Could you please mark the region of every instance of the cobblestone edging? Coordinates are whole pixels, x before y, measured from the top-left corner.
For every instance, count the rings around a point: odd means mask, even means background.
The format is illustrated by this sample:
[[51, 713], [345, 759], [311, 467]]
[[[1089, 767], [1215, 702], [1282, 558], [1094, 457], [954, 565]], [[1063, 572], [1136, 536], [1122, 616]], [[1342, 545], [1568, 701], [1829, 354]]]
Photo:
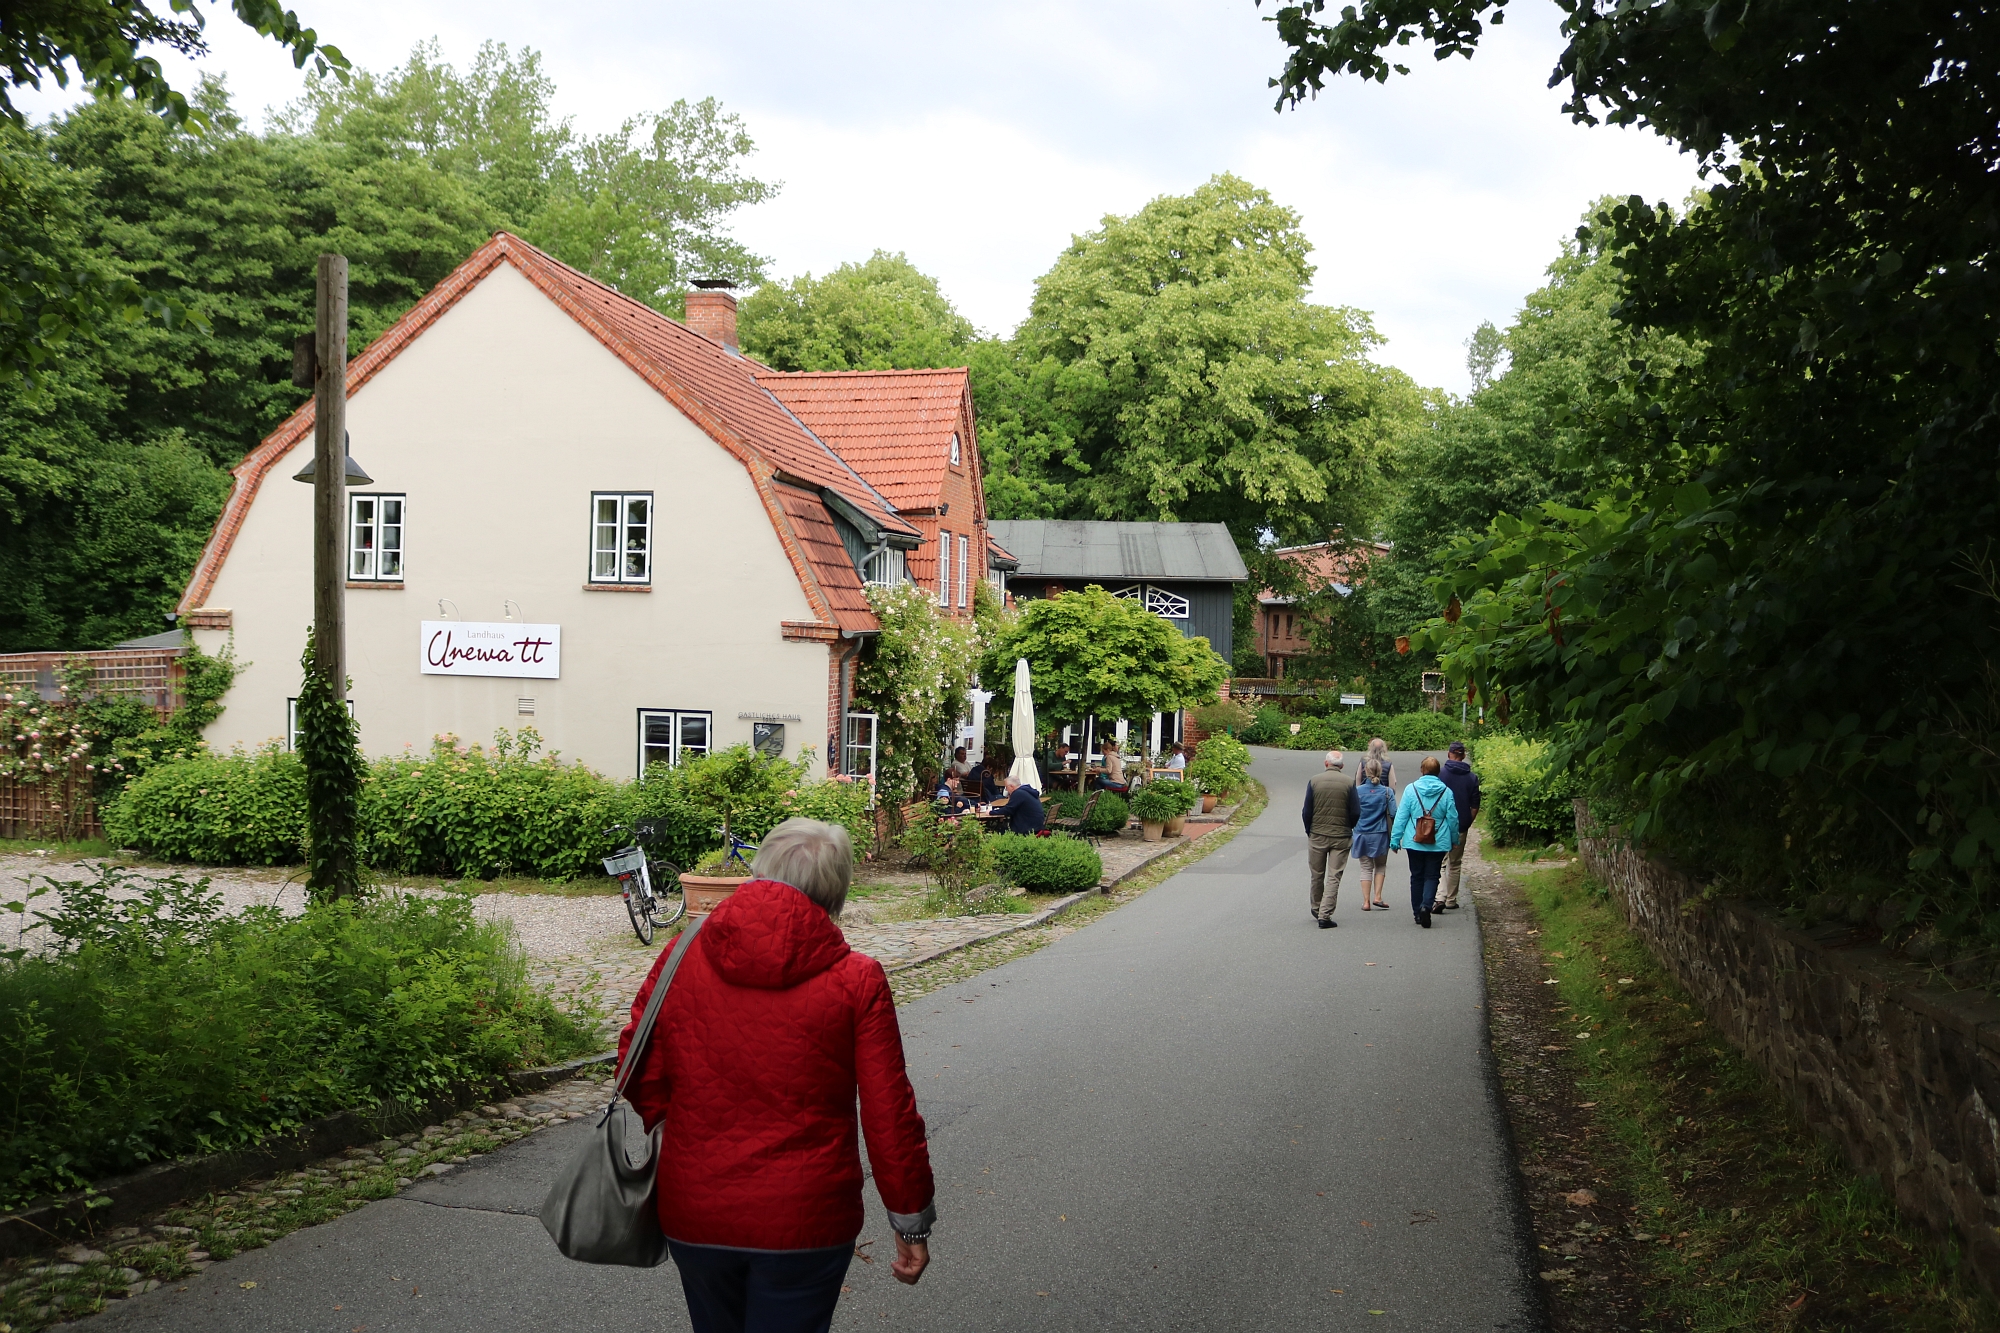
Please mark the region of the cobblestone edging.
[[1838, 1145], [1857, 1171], [1878, 1177], [1906, 1216], [1963, 1244], [1971, 1270], [1989, 1290], [2000, 1296], [2000, 1000], [1985, 992], [1950, 988], [1941, 974], [1901, 958], [1843, 925], [1800, 931], [1746, 903], [1708, 898], [1688, 876], [1649, 859], [1591, 820], [1578, 801], [1579, 844], [1587, 870], [1610, 889], [1632, 928], [1724, 1034], [1776, 1083], [1816, 1130]]

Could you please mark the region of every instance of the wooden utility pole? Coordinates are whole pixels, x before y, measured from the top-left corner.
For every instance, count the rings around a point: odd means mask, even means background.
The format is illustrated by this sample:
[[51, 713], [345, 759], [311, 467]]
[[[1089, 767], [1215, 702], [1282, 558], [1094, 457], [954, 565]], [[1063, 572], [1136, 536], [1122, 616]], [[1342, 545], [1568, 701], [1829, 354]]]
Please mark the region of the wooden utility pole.
[[338, 702], [345, 699], [344, 609], [346, 498], [346, 385], [348, 318], [347, 259], [338, 254], [321, 254], [317, 260], [315, 347], [317, 370], [315, 386], [314, 548], [314, 633], [317, 668]]

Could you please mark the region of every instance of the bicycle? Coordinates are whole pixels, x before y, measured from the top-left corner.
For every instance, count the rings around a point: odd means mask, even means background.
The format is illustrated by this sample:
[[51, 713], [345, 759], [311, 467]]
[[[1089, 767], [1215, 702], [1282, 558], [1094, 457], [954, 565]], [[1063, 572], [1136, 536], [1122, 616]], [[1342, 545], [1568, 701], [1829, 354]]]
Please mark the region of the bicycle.
[[[601, 861], [607, 874], [616, 877], [634, 930], [641, 943], [651, 945], [657, 927], [675, 924], [686, 914], [686, 903], [680, 868], [672, 862], [648, 856], [644, 845], [658, 840], [655, 821], [641, 820], [632, 825], [629, 845]], [[604, 830], [607, 837], [619, 837], [627, 828], [620, 823]]]
[[718, 835], [726, 836], [728, 849], [718, 869], [725, 875], [731, 875], [739, 872], [745, 876], [751, 875], [754, 856], [760, 850], [759, 845], [742, 840], [733, 833], [724, 834], [723, 830], [717, 829]]

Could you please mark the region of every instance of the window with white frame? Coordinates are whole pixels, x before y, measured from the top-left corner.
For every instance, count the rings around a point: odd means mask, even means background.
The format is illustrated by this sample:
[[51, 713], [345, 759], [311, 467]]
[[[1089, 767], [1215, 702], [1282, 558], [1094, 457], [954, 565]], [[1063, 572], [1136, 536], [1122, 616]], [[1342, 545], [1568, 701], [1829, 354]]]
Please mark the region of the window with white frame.
[[[286, 747], [288, 751], [297, 751], [301, 733], [299, 721], [299, 698], [290, 696], [287, 700]], [[354, 701], [350, 698], [343, 701], [351, 719], [354, 715]]]
[[867, 779], [872, 790], [876, 774], [877, 733], [880, 718], [875, 713], [849, 712], [844, 719], [841, 760], [841, 772], [847, 776]]
[[905, 581], [905, 555], [902, 550], [884, 547], [870, 552], [862, 562], [861, 571], [864, 585], [895, 587]]
[[1134, 600], [1142, 600], [1143, 590], [1142, 585], [1129, 585], [1113, 591], [1112, 595], [1116, 598]]
[[1169, 619], [1189, 619], [1192, 607], [1188, 599], [1152, 585], [1146, 585], [1144, 604], [1147, 610]]
[[952, 534], [948, 531], [941, 530], [939, 540], [937, 604], [941, 607], [949, 607], [951, 603], [951, 574]]
[[671, 766], [685, 759], [709, 754], [712, 746], [712, 713], [704, 710], [640, 709], [638, 713], [638, 776], [643, 779], [651, 765], [664, 763]]
[[949, 460], [951, 465], [955, 467], [961, 465], [962, 457], [961, 440], [955, 431], [950, 438]]
[[650, 582], [652, 493], [598, 493], [592, 495], [591, 583], [645, 583]]
[[348, 496], [350, 517], [348, 580], [359, 582], [400, 582], [403, 578], [405, 496], [400, 494], [352, 493]]
[[957, 539], [957, 605], [961, 608], [968, 607], [969, 583], [969, 538], [961, 534]]

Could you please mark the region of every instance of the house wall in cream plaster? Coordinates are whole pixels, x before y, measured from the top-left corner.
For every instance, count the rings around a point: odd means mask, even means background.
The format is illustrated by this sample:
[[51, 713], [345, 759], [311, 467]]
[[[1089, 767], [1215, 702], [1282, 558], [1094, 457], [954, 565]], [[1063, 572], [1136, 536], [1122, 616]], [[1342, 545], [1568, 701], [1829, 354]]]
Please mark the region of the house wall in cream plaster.
[[[744, 467], [505, 262], [351, 397], [348, 411], [353, 453], [375, 479], [365, 490], [407, 495], [404, 586], [347, 592], [349, 676], [363, 749], [372, 756], [425, 747], [436, 732], [484, 742], [497, 729], [532, 721], [548, 747], [619, 778], [635, 774], [639, 708], [710, 710], [718, 747], [752, 739], [740, 712], [788, 714], [786, 755], [826, 748], [828, 651], [824, 644], [784, 642], [779, 622], [816, 619]], [[206, 604], [231, 609], [240, 674], [208, 739], [220, 748], [284, 735], [287, 699], [298, 692], [300, 654], [311, 615], [310, 487], [290, 480], [311, 455], [310, 436], [267, 473]], [[562, 679], [458, 678], [419, 674], [421, 620], [502, 621], [504, 598], [518, 605], [514, 619], [562, 625]], [[656, 500], [651, 592], [586, 592], [592, 491], [653, 491]], [[196, 636], [212, 652], [227, 636], [212, 630]], [[535, 699], [533, 718], [516, 716], [520, 697]]]

